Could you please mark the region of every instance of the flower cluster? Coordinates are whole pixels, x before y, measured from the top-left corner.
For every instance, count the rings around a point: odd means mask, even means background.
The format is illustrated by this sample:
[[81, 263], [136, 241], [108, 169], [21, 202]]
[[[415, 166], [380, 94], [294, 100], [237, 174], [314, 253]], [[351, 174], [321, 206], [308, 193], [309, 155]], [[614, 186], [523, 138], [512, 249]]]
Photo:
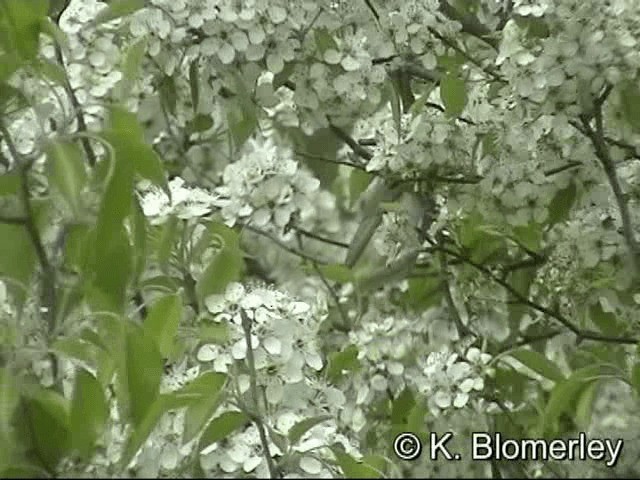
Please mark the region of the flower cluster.
[[307, 171], [299, 167], [298, 163], [293, 159], [290, 151], [276, 146], [271, 139], [253, 139], [246, 147], [246, 151], [238, 161], [228, 164], [223, 173], [223, 184], [214, 190], [219, 197], [215, 204], [221, 208], [222, 217], [228, 226], [232, 226], [239, 222], [270, 230], [282, 231], [293, 218], [304, 224], [308, 224], [314, 217], [316, 209], [313, 203], [313, 194], [319, 190], [320, 182]]
[[435, 415], [454, 407], [458, 409], [467, 405], [474, 392], [482, 391], [484, 387], [484, 378], [490, 371], [487, 366], [491, 359], [489, 354], [481, 352], [478, 348], [472, 347], [467, 352], [463, 360], [459, 355], [446, 348], [438, 352], [432, 352], [426, 359], [423, 371], [424, 377], [420, 379], [417, 386], [428, 399], [430, 411]]
[[[263, 421], [282, 435], [286, 435], [293, 425], [304, 419], [327, 413], [334, 415], [345, 405], [345, 397], [339, 390], [326, 384], [318, 374], [324, 364], [317, 341], [318, 326], [324, 315], [318, 308], [292, 298], [286, 293], [260, 286], [246, 287], [239, 283], [231, 283], [223, 294], [208, 296], [206, 306], [213, 317], [211, 321], [227, 327], [227, 340], [216, 344], [209, 343], [199, 346], [196, 356], [203, 366], [221, 372], [236, 372], [238, 394], [243, 398], [252, 396], [251, 384], [254, 380], [258, 388], [265, 393], [266, 409]], [[262, 476], [267, 470], [263, 449], [256, 427], [252, 425], [222, 443], [218, 442], [206, 447], [202, 452], [201, 462], [205, 471], [218, 468], [227, 473], [240, 470], [253, 471]], [[287, 446], [288, 452], [297, 455], [298, 460], [292, 471], [301, 471], [307, 475], [325, 475], [329, 472], [318, 459], [330, 454], [320, 449], [338, 441], [353, 451], [352, 441], [339, 434], [335, 420], [329, 419], [322, 424], [310, 429], [298, 441]], [[279, 457], [287, 453], [282, 451], [283, 445], [270, 444], [269, 451], [273, 457]], [[247, 345], [248, 334], [251, 346]]]
[[169, 182], [170, 199], [165, 192], [148, 181], [142, 181], [139, 185], [139, 192], [144, 215], [150, 219], [151, 224], [163, 224], [169, 216], [175, 216], [182, 219], [190, 219], [205, 215], [211, 212], [218, 197], [200, 188], [186, 186], [184, 180], [180, 177], [176, 177]]

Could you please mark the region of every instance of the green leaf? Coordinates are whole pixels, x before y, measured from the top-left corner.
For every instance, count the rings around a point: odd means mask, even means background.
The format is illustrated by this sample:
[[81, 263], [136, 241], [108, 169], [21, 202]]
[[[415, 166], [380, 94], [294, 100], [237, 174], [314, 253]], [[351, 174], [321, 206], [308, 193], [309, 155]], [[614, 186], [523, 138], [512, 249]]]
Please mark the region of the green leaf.
[[10, 428], [10, 424], [20, 400], [17, 380], [8, 368], [2, 367], [4, 368], [0, 368], [0, 432], [9, 432]]
[[190, 441], [197, 436], [205, 425], [214, 414], [221, 403], [221, 394], [226, 383], [228, 377], [224, 374], [213, 372], [206, 372], [174, 393], [177, 400], [182, 401], [187, 408], [185, 415], [184, 426], [182, 438], [182, 442], [185, 443]]
[[536, 351], [524, 348], [508, 353], [511, 356], [535, 372], [548, 379], [554, 382], [559, 382], [565, 380], [565, 377], [557, 365], [548, 359], [542, 354]]
[[318, 266], [318, 268], [326, 278], [326, 279], [335, 281], [341, 283], [346, 283], [354, 281], [355, 278], [354, 273], [350, 268], [344, 265], [340, 264], [329, 264], [327, 265], [322, 265]]
[[20, 176], [16, 173], [8, 173], [0, 175], [0, 197], [14, 195], [18, 193], [20, 188]]
[[144, 271], [146, 265], [147, 255], [147, 221], [138, 198], [134, 196], [133, 199], [133, 212], [130, 224], [132, 232], [133, 244], [133, 262], [134, 266], [133, 273], [133, 278], [136, 283]]
[[19, 287], [22, 285], [26, 288], [30, 281], [36, 265], [36, 256], [31, 239], [23, 226], [4, 224], [0, 222], [0, 278], [5, 276], [18, 282], [18, 286], [13, 282], [6, 282], [7, 289], [20, 305], [25, 300], [25, 290]]
[[70, 418], [70, 425], [73, 447], [85, 458], [89, 456], [96, 441], [103, 432], [109, 416], [109, 409], [103, 388], [96, 378], [84, 369], [79, 369], [76, 373]]
[[187, 131], [190, 133], [200, 133], [208, 130], [212, 127], [214, 123], [212, 117], [206, 114], [198, 114], [187, 124]]
[[575, 182], [571, 181], [568, 186], [560, 190], [555, 194], [548, 207], [549, 212], [547, 222], [550, 225], [554, 225], [558, 223], [563, 222], [569, 218], [569, 214], [576, 200], [577, 194], [577, 188]]
[[351, 170], [349, 177], [349, 201], [353, 204], [367, 188], [370, 184], [373, 178], [372, 174], [359, 169], [355, 168]]
[[380, 210], [372, 214], [364, 216], [361, 221], [350, 243], [345, 260], [345, 266], [349, 268], [353, 267], [360, 258], [369, 244], [374, 234], [382, 221], [383, 215], [382, 211]]
[[82, 338], [71, 337], [57, 339], [51, 346], [52, 351], [63, 355], [70, 359], [75, 359], [91, 367], [96, 367], [104, 351], [93, 343]]
[[96, 25], [114, 20], [131, 14], [144, 7], [145, 7], [145, 0], [111, 0], [106, 8], [100, 11], [95, 18], [93, 23]]
[[163, 75], [158, 87], [158, 92], [159, 90], [161, 104], [171, 115], [175, 116], [176, 112], [178, 95], [174, 76]]
[[138, 451], [154, 429], [163, 415], [167, 412], [180, 406], [180, 402], [177, 402], [174, 396], [170, 394], [164, 394], [158, 396], [149, 407], [142, 421], [135, 425], [127, 439], [122, 456], [120, 460], [120, 468], [123, 469], [127, 467]]
[[29, 0], [29, 3], [22, 0], [4, 0], [0, 5], [0, 32], [5, 34], [0, 36], [0, 47], [4, 47], [4, 50], [16, 54], [25, 60], [30, 60], [36, 57], [39, 47], [39, 36], [41, 29], [42, 22], [47, 16], [49, 8], [49, 4], [48, 0]]
[[69, 451], [71, 444], [71, 439], [69, 425], [69, 408], [67, 400], [60, 394], [52, 390], [38, 388], [23, 397], [24, 415], [21, 420], [25, 422], [25, 426], [32, 434], [31, 440], [44, 467], [52, 473], [58, 463]]
[[631, 376], [630, 380], [631, 384], [638, 394], [640, 394], [640, 361], [636, 361], [636, 362], [633, 367], [631, 372]]
[[235, 411], [228, 411], [213, 419], [202, 434], [199, 444], [199, 449], [200, 451], [216, 442], [223, 440], [232, 433], [244, 426], [249, 422], [249, 418], [244, 413]]
[[143, 37], [128, 47], [124, 59], [122, 70], [123, 75], [118, 85], [117, 90], [116, 97], [123, 101], [130, 93], [140, 73], [148, 43], [148, 39]]
[[621, 106], [624, 117], [629, 123], [634, 131], [640, 132], [640, 89], [638, 86], [637, 81], [627, 81], [622, 84], [620, 93], [621, 97]]
[[575, 406], [578, 399], [578, 395], [585, 386], [599, 379], [602, 372], [602, 365], [593, 365], [576, 370], [572, 373], [570, 377], [557, 383], [551, 392], [550, 396], [544, 411], [544, 421], [545, 431], [554, 434], [556, 429], [556, 425], [559, 418], [562, 414], [569, 411]]
[[589, 317], [596, 326], [603, 334], [610, 335], [615, 335], [624, 330], [624, 326], [622, 322], [618, 320], [617, 316], [612, 312], [605, 312], [599, 302], [597, 302], [589, 308]]
[[93, 261], [93, 280], [90, 286], [89, 293], [90, 304], [97, 310], [103, 310], [122, 314], [125, 305], [127, 288], [133, 270], [132, 259], [132, 249], [124, 226], [115, 226], [106, 239], [99, 235], [97, 239], [96, 248]]
[[87, 175], [84, 164], [82, 151], [78, 145], [74, 143], [65, 141], [52, 141], [47, 146], [45, 150], [48, 156], [48, 167], [50, 183], [55, 187], [66, 201], [75, 215], [79, 216], [82, 209], [82, 204], [81, 193], [87, 182]]
[[539, 225], [534, 223], [530, 223], [525, 226], [517, 226], [513, 228], [514, 240], [528, 249], [534, 252], [538, 251], [542, 242], [542, 231]]
[[137, 427], [143, 421], [150, 407], [159, 395], [159, 388], [163, 370], [163, 361], [154, 339], [140, 328], [134, 325], [129, 325], [126, 337], [125, 364], [125, 371], [126, 385], [132, 421]]
[[335, 383], [350, 371], [357, 371], [361, 365], [358, 359], [358, 348], [354, 345], [349, 345], [339, 352], [334, 352], [329, 355], [328, 369], [327, 374], [329, 380]]
[[332, 419], [333, 417], [329, 415], [319, 415], [306, 419], [302, 420], [298, 422], [289, 430], [288, 435], [289, 440], [292, 445], [296, 445], [299, 440], [310, 430], [314, 427], [324, 422]]
[[440, 85], [440, 96], [448, 116], [453, 117], [457, 117], [461, 115], [467, 103], [467, 97], [465, 81], [456, 75], [448, 74], [442, 78]]
[[175, 398], [188, 397], [190, 403], [201, 400], [208, 399], [218, 396], [220, 394], [228, 379], [227, 374], [211, 371], [207, 371], [188, 383], [180, 389], [174, 392]]
[[321, 56], [322, 57], [326, 51], [330, 49], [339, 50], [335, 40], [327, 28], [315, 28], [314, 31], [314, 35], [315, 41]]
[[199, 299], [202, 301], [209, 295], [223, 292], [229, 283], [238, 279], [244, 267], [243, 254], [239, 247], [239, 242], [237, 233], [223, 224], [214, 222], [210, 224], [209, 232], [220, 240], [222, 247], [219, 251], [212, 259], [199, 280], [196, 287]]
[[398, 424], [403, 425], [407, 423], [410, 412], [416, 404], [415, 396], [409, 387], [405, 387], [401, 393], [393, 400], [390, 419], [393, 425], [397, 425]]
[[154, 339], [161, 355], [166, 358], [169, 357], [173, 349], [175, 338], [179, 324], [183, 314], [183, 307], [180, 295], [168, 295], [157, 300], [151, 308], [144, 322], [144, 330], [150, 337]]
[[66, 87], [67, 83], [67, 75], [65, 69], [60, 65], [51, 61], [46, 60], [42, 59], [38, 59], [34, 64], [35, 69], [45, 78], [57, 85], [62, 87]]
[[162, 271], [166, 273], [168, 268], [169, 262], [174, 245], [178, 236], [178, 229], [180, 225], [179, 219], [177, 217], [171, 216], [164, 224], [158, 227], [160, 231], [159, 239], [157, 243], [156, 256], [159, 264]]
[[422, 312], [428, 308], [439, 304], [442, 297], [442, 284], [440, 279], [435, 276], [425, 276], [417, 278], [408, 278], [408, 289], [401, 294], [400, 301], [402, 305], [415, 311]]
[[189, 67], [189, 79], [190, 93], [193, 110], [195, 114], [198, 110], [200, 96], [199, 83], [199, 57], [192, 60]]
[[363, 461], [358, 461], [350, 455], [344, 451], [342, 444], [333, 444], [331, 449], [335, 456], [337, 462], [346, 478], [380, 478], [384, 476], [382, 472], [377, 468], [365, 462], [363, 457]]
[[577, 425], [581, 430], [586, 431], [590, 427], [592, 419], [592, 415], [594, 408], [594, 402], [598, 389], [599, 382], [595, 381], [588, 384], [582, 391], [578, 399], [575, 410], [575, 421]]

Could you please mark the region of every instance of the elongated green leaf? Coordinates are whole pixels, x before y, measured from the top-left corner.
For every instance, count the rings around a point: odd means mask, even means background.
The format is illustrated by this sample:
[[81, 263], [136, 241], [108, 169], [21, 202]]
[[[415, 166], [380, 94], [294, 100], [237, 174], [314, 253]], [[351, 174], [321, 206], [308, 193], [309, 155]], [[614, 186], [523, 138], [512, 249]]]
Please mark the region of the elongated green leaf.
[[192, 107], [195, 114], [198, 110], [200, 96], [199, 83], [199, 58], [194, 58], [196, 59], [192, 60], [189, 66], [189, 79], [190, 91]]
[[133, 263], [134, 267], [133, 272], [133, 278], [136, 283], [145, 269], [147, 257], [147, 221], [138, 198], [134, 196], [132, 208], [133, 210], [130, 223], [132, 228], [132, 236], [134, 249], [133, 254]]
[[533, 350], [523, 348], [509, 353], [509, 355], [516, 359], [532, 370], [546, 378], [555, 382], [563, 381], [565, 377], [557, 365], [538, 352]]
[[50, 471], [54, 470], [58, 463], [68, 452], [71, 445], [71, 439], [69, 425], [69, 406], [67, 400], [61, 395], [55, 391], [39, 388], [23, 397], [24, 414], [23, 421], [27, 423], [26, 427], [31, 432], [33, 445], [45, 468]]
[[122, 70], [123, 75], [118, 85], [117, 90], [116, 97], [122, 101], [128, 97], [140, 73], [148, 43], [148, 39], [143, 37], [128, 47], [124, 59]]
[[105, 8], [99, 12], [94, 21], [96, 25], [114, 20], [131, 14], [139, 10], [145, 6], [145, 0], [111, 0], [106, 8]]
[[301, 421], [295, 424], [289, 431], [287, 436], [292, 445], [296, 445], [299, 440], [310, 430], [314, 427], [328, 420], [332, 419], [332, 416], [328, 415], [319, 415]]
[[557, 223], [565, 221], [569, 216], [569, 214], [576, 200], [577, 192], [577, 188], [575, 183], [572, 180], [567, 187], [557, 192], [549, 204], [548, 209], [548, 216], [547, 221], [549, 225], [553, 225]]
[[134, 425], [138, 426], [145, 418], [149, 409], [159, 395], [159, 388], [163, 370], [163, 361], [153, 338], [137, 326], [129, 325], [126, 338], [125, 367], [126, 385], [130, 408], [130, 412]]
[[19, 395], [18, 384], [16, 379], [9, 369], [2, 367], [4, 368], [0, 368], [0, 432], [9, 432], [11, 420], [19, 403]]
[[149, 180], [162, 189], [170, 197], [170, 192], [161, 159], [149, 145], [145, 144], [141, 138], [134, 137], [129, 133], [118, 131], [112, 131], [103, 133], [104, 138], [113, 146], [117, 156], [133, 163], [136, 173]]
[[[14, 53], [26, 60], [32, 60], [37, 54], [39, 46], [39, 36], [43, 20], [47, 17], [49, 6], [48, 0], [29, 0], [28, 5], [22, 0], [4, 0], [0, 6], [0, 30], [4, 30], [4, 35], [0, 35], [0, 46], [3, 46], [5, 51]], [[2, 29], [3, 23], [6, 29]]]
[[222, 414], [211, 421], [203, 433], [200, 440], [199, 449], [201, 450], [214, 443], [222, 440], [235, 431], [246, 425], [249, 421], [249, 419], [243, 412], [229, 411]]
[[175, 393], [178, 398], [185, 398], [188, 402], [188, 407], [185, 413], [185, 424], [182, 441], [187, 442], [191, 440], [198, 434], [220, 405], [221, 393], [227, 380], [227, 376], [223, 374], [214, 372], [206, 372], [191, 382]]
[[338, 464], [342, 470], [345, 477], [348, 478], [380, 478], [384, 476], [383, 472], [374, 466], [364, 461], [358, 461], [353, 457], [344, 451], [342, 444], [334, 444], [331, 449], [335, 456]]
[[360, 368], [361, 365], [358, 359], [358, 348], [354, 345], [349, 345], [339, 352], [334, 352], [329, 355], [329, 359], [327, 375], [331, 382], [336, 382], [349, 372], [356, 371]]
[[81, 368], [76, 374], [70, 417], [70, 427], [73, 447], [84, 457], [88, 457], [91, 452], [96, 441], [104, 430], [109, 414], [108, 406], [102, 386], [95, 377], [85, 370]]
[[447, 115], [451, 117], [458, 117], [463, 111], [467, 102], [466, 86], [464, 80], [456, 75], [448, 74], [442, 78], [440, 85], [440, 96], [445, 108]]
[[157, 300], [150, 310], [144, 322], [144, 329], [155, 341], [161, 355], [166, 358], [169, 357], [172, 352], [178, 326], [183, 314], [183, 307], [180, 295], [168, 295]]
[[640, 361], [637, 361], [634, 365], [631, 372], [631, 379], [630, 377], [631, 384], [638, 394], [640, 394]]
[[19, 286], [22, 285], [27, 286], [35, 269], [36, 257], [32, 242], [25, 228], [19, 225], [11, 225], [0, 223], [0, 276], [6, 276], [18, 282], [17, 286], [12, 282], [6, 282], [7, 289], [20, 305], [25, 300], [25, 290]]
[[640, 132], [640, 89], [636, 81], [629, 81], [622, 84], [621, 95], [621, 104], [624, 117], [636, 132]]
[[180, 402], [176, 400], [172, 394], [164, 394], [158, 396], [149, 407], [142, 420], [132, 430], [125, 444], [123, 454], [120, 460], [120, 465], [121, 469], [126, 468], [157, 425], [164, 414], [173, 409], [180, 407]]
[[361, 221], [350, 243], [345, 260], [345, 265], [348, 269], [355, 265], [362, 255], [382, 221], [383, 215], [382, 211], [379, 211], [369, 216], [365, 216]]
[[544, 411], [544, 419], [545, 431], [549, 432], [553, 434], [558, 418], [564, 413], [570, 410], [576, 403], [578, 394], [589, 384], [598, 380], [603, 370], [602, 365], [593, 365], [576, 370], [572, 373], [570, 377], [557, 383], [551, 392], [550, 396]]
[[116, 226], [114, 232], [110, 232], [106, 240], [98, 235], [93, 265], [93, 281], [89, 289], [91, 303], [96, 310], [110, 311], [116, 313], [123, 313], [125, 304], [127, 287], [133, 270], [132, 259], [132, 250], [128, 236], [123, 226]]
[[82, 152], [79, 146], [73, 143], [65, 141], [53, 141], [47, 146], [46, 151], [48, 156], [49, 178], [52, 185], [57, 189], [68, 204], [72, 211], [78, 216], [81, 211], [81, 193], [87, 182], [87, 175], [84, 164]]
[[219, 223], [212, 223], [209, 227], [208, 231], [222, 243], [222, 247], [219, 251], [213, 258], [203, 273], [196, 286], [198, 297], [202, 300], [209, 295], [223, 292], [227, 285], [231, 282], [238, 279], [244, 266], [243, 254], [239, 247], [239, 242], [237, 233], [223, 224]]

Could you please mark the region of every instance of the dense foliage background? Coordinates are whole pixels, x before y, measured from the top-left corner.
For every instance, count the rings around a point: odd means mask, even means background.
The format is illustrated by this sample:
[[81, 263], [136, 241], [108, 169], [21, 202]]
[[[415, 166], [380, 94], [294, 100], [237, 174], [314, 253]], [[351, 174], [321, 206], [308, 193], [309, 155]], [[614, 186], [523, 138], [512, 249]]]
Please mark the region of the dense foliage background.
[[[640, 357], [640, 207], [640, 3], [635, 0], [108, 0], [0, 0], [0, 472], [1, 476], [360, 477], [407, 476], [544, 477], [640, 476]], [[620, 461], [611, 469], [600, 462], [471, 461], [468, 438], [473, 431], [498, 432], [509, 438], [564, 438], [578, 435], [626, 440]], [[395, 435], [416, 432], [426, 443], [430, 432], [457, 434], [450, 447], [462, 453], [461, 461], [401, 461], [391, 449]]]

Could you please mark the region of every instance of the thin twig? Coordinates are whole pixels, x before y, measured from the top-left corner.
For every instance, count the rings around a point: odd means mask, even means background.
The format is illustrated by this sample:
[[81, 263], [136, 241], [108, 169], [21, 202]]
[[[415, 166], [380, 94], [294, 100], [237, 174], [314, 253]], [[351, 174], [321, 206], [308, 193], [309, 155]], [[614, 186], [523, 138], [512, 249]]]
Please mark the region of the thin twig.
[[13, 225], [24, 225], [28, 222], [27, 221], [26, 217], [13, 217], [0, 215], [0, 223], [8, 224]]
[[497, 276], [486, 267], [459, 253], [439, 245], [436, 249], [442, 251], [455, 258], [462, 260], [482, 273], [504, 288], [520, 303], [546, 315], [554, 319], [577, 336], [580, 339], [585, 339], [603, 342], [621, 344], [637, 344], [640, 339], [632, 337], [623, 337], [604, 335], [594, 331], [580, 329], [571, 322], [560, 313], [552, 309], [534, 302], [520, 292], [505, 280]]
[[269, 472], [271, 478], [279, 478], [278, 472], [271, 456], [268, 440], [264, 423], [260, 415], [259, 402], [259, 397], [257, 383], [257, 375], [255, 365], [254, 355], [251, 338], [251, 321], [244, 310], [240, 309], [247, 350], [246, 355], [249, 370], [250, 382], [250, 386], [253, 403], [254, 414], [252, 419], [256, 425], [259, 433], [265, 459]]
[[355, 154], [364, 159], [368, 161], [373, 158], [373, 154], [363, 147], [347, 133], [342, 129], [332, 123], [329, 118], [329, 126], [332, 132], [340, 139], [348, 145]]
[[640, 272], [640, 245], [637, 244], [627, 201], [622, 190], [617, 174], [615, 166], [604, 139], [603, 127], [602, 110], [599, 104], [594, 112], [595, 126], [595, 131], [590, 125], [585, 117], [581, 117], [584, 132], [591, 142], [594, 148], [596, 155], [602, 166], [614, 195], [621, 218], [623, 230], [623, 235], [630, 251], [632, 261], [636, 275]]
[[312, 265], [314, 269], [329, 292], [343, 321], [343, 325], [340, 326], [340, 330], [346, 333], [350, 331], [349, 325], [350, 323], [348, 317], [341, 304], [338, 296], [333, 288], [329, 283], [325, 276], [322, 272], [317, 264], [313, 261]]
[[296, 232], [307, 237], [326, 243], [339, 247], [347, 249], [349, 248], [349, 244], [321, 236], [303, 229], [298, 227], [293, 227]]
[[281, 248], [286, 251], [306, 260], [320, 264], [324, 265], [328, 262], [323, 261], [296, 249], [287, 245], [283, 242], [271, 234], [249, 224], [242, 224], [242, 227], [257, 234], [267, 238], [272, 241]]
[[[87, 127], [82, 108], [78, 99], [71, 85], [67, 72], [61, 47], [58, 43], [54, 43], [55, 56], [64, 73], [64, 88], [68, 95], [75, 113], [79, 132], [87, 132]], [[87, 137], [81, 137], [81, 143], [86, 154], [89, 165], [93, 167], [96, 163], [96, 155]]]
[[335, 164], [342, 165], [358, 169], [366, 172], [366, 167], [363, 165], [356, 164], [352, 162], [344, 161], [333, 159], [326, 157], [296, 150], [295, 152], [296, 154], [313, 160], [317, 160]]

